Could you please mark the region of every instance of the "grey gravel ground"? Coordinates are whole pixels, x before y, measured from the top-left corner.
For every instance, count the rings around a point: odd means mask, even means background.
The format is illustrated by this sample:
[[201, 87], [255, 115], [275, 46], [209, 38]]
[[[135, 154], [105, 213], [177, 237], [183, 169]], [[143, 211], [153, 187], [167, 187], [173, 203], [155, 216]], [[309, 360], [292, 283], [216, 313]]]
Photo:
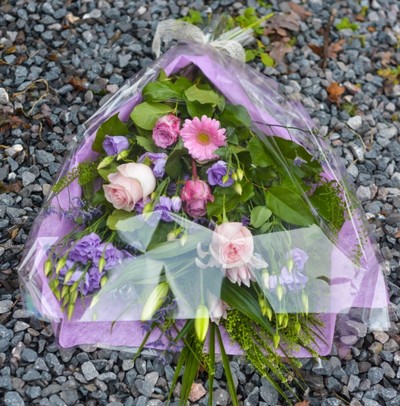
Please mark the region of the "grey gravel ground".
[[[50, 326], [34, 318], [21, 307], [16, 271], [27, 234], [66, 152], [66, 146], [87, 119], [134, 73], [152, 61], [151, 48], [152, 35], [159, 19], [185, 16], [190, 9], [236, 14], [246, 6], [257, 7], [260, 13], [289, 10], [286, 3], [272, 1], [273, 6], [262, 7], [254, 0], [235, 2], [231, 0], [210, 1], [196, 0], [116, 1], [106, 0], [50, 1], [2, 0], [0, 8], [0, 230], [0, 403], [8, 406], [31, 405], [163, 405], [173, 372], [174, 360], [169, 358], [165, 364], [149, 350], [133, 363], [129, 353], [87, 347], [65, 350], [58, 349]], [[367, 214], [372, 232], [378, 242], [383, 258], [389, 266], [386, 275], [390, 290], [392, 325], [389, 332], [367, 332], [362, 324], [353, 324], [346, 338], [351, 347], [341, 360], [335, 352], [320, 364], [305, 362], [303, 372], [308, 388], [301, 396], [313, 405], [385, 405], [400, 406], [399, 294], [400, 220], [400, 85], [386, 80], [377, 73], [380, 68], [400, 66], [400, 40], [399, 3], [395, 0], [326, 1], [314, 0], [306, 2], [306, 8], [311, 14], [300, 25], [293, 50], [274, 69], [252, 64], [282, 83], [290, 94], [301, 99], [343, 159]], [[280, 405], [276, 391], [241, 358], [232, 358], [231, 366], [236, 378], [237, 390], [244, 405]], [[329, 35], [332, 43], [344, 38], [343, 48], [334, 59], [329, 59], [325, 70], [321, 68], [321, 58], [309, 48], [309, 44], [323, 45], [323, 30], [335, 7], [338, 11]], [[346, 90], [341, 99], [350, 107], [352, 115], [328, 100], [327, 86], [332, 82], [342, 83]], [[214, 390], [217, 405], [228, 405], [229, 398], [222, 370], [219, 365]], [[334, 25], [345, 16], [354, 22], [364, 10], [364, 16], [357, 30], [337, 30]], [[200, 375], [197, 388], [200, 397], [192, 404], [207, 405], [207, 384]], [[264, 36], [263, 41], [267, 45], [271, 39]], [[179, 396], [179, 386], [175, 392], [175, 401]]]

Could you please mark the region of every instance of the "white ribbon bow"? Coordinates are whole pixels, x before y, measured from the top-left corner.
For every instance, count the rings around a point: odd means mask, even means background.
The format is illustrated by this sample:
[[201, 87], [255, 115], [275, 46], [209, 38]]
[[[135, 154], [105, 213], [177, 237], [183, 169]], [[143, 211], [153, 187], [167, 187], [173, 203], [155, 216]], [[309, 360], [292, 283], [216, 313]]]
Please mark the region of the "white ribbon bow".
[[171, 19], [159, 22], [154, 37], [152, 45], [152, 50], [158, 59], [161, 53], [161, 41], [168, 42], [172, 40], [183, 40], [203, 44], [208, 43], [218, 50], [225, 53], [238, 60], [245, 62], [246, 58], [245, 52], [243, 45], [249, 44], [253, 39], [253, 32], [252, 28], [243, 29], [239, 27], [237, 27], [223, 34], [216, 40], [210, 41], [210, 36], [205, 35], [202, 30], [198, 27], [186, 22]]

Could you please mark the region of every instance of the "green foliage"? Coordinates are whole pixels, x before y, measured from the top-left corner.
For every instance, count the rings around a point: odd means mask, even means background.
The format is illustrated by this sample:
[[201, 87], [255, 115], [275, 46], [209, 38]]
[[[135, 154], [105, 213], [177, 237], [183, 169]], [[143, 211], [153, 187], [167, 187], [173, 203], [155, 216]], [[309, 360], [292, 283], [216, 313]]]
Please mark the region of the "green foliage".
[[242, 126], [247, 127], [247, 128], [251, 126], [251, 119], [249, 114], [245, 108], [241, 105], [237, 105], [227, 104], [219, 117], [222, 126], [231, 126], [235, 127]]
[[192, 9], [191, 8], [188, 12], [188, 15], [182, 18], [182, 20], [191, 24], [196, 25], [202, 25], [203, 23], [204, 22], [200, 12], [196, 10]]
[[259, 24], [257, 24], [257, 23], [260, 18], [257, 14], [256, 10], [254, 8], [251, 7], [244, 9], [243, 13], [240, 15], [234, 18], [234, 20], [239, 27], [244, 28], [248, 28], [248, 27], [253, 25], [253, 31], [258, 35], [262, 35], [264, 30], [262, 26], [261, 28]]
[[58, 193], [70, 185], [74, 180], [78, 179], [78, 184], [82, 186], [86, 185], [96, 179], [98, 175], [97, 170], [97, 162], [84, 161], [70, 171], [60, 179], [53, 185], [52, 189], [54, 193]]
[[346, 102], [341, 105], [342, 110], [346, 111], [351, 117], [355, 116], [357, 112], [357, 107], [355, 104], [348, 102]]
[[167, 114], [173, 112], [174, 108], [166, 104], [157, 103], [149, 102], [144, 102], [137, 105], [133, 110], [130, 116], [135, 125], [146, 130], [152, 130], [157, 120], [161, 117]]
[[311, 201], [317, 210], [319, 215], [336, 231], [340, 230], [344, 222], [345, 205], [340, 196], [341, 195], [339, 186], [334, 181], [325, 183], [318, 187], [310, 198]]
[[119, 210], [116, 209], [108, 216], [107, 221], [107, 226], [110, 230], [117, 231], [115, 230], [124, 231], [129, 231], [129, 229], [125, 229], [123, 226], [123, 221], [133, 217], [133, 213], [123, 210]]
[[272, 211], [267, 208], [264, 206], [257, 206], [253, 208], [251, 212], [250, 223], [254, 228], [259, 228], [264, 224], [265, 224], [272, 214]]
[[360, 26], [356, 23], [352, 23], [349, 19], [348, 17], [344, 17], [340, 22], [336, 24], [336, 28], [339, 30], [350, 29], [353, 31], [357, 31], [359, 27]]
[[294, 191], [288, 188], [280, 186], [274, 186], [267, 191], [266, 198], [267, 207], [272, 211], [272, 213], [285, 222], [299, 226], [306, 227], [315, 223], [315, 220], [304, 200], [303, 196], [301, 196]]
[[97, 130], [95, 139], [92, 145], [92, 149], [97, 152], [103, 152], [102, 144], [106, 135], [110, 136], [119, 135], [129, 135], [129, 130], [126, 124], [119, 120], [118, 113], [101, 124], [98, 130]]
[[394, 68], [391, 68], [379, 69], [377, 74], [394, 84], [399, 84], [400, 82], [400, 65], [396, 65], [398, 66]]

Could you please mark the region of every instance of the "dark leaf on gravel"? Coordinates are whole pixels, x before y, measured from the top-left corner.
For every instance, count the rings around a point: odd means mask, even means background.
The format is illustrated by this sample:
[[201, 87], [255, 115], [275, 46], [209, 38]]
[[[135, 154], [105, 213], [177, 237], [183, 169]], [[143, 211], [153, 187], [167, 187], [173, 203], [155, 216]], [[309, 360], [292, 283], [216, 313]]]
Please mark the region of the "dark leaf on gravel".
[[296, 13], [302, 20], [306, 20], [308, 17], [312, 15], [312, 13], [308, 11], [302, 6], [298, 4], [291, 2], [287, 3], [292, 10], [292, 11]]
[[277, 63], [282, 62], [286, 54], [291, 52], [293, 47], [283, 41], [276, 41], [271, 44], [271, 50], [269, 54]]
[[[327, 57], [329, 58], [336, 59], [338, 54], [342, 49], [345, 40], [343, 39], [340, 40], [330, 44], [328, 47], [328, 52]], [[324, 53], [324, 47], [313, 44], [308, 44], [309, 48], [315, 53], [321, 57], [323, 57]]]
[[299, 15], [293, 11], [289, 12], [291, 13], [285, 14], [281, 13], [274, 15], [271, 19], [266, 22], [266, 27], [263, 35], [269, 35], [275, 33], [283, 37], [288, 36], [288, 32], [285, 30], [296, 32], [300, 31], [299, 30], [301, 19]]
[[85, 78], [73, 77], [72, 76], [68, 83], [70, 83], [75, 89], [79, 91], [84, 92], [87, 90], [88, 86], [88, 84]]

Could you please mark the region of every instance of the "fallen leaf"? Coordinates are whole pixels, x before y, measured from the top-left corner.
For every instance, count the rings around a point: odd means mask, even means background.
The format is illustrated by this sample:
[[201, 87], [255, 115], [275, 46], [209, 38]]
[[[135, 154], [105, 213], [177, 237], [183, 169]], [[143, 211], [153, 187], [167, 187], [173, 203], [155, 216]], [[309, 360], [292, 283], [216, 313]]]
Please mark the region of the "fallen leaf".
[[[330, 44], [328, 47], [327, 57], [330, 58], [335, 59], [337, 58], [337, 54], [342, 50], [343, 45], [345, 41], [346, 40], [342, 39], [338, 41]], [[309, 48], [315, 53], [321, 57], [325, 56], [324, 55], [324, 50], [323, 46], [319, 46], [315, 44], [308, 44]]]
[[282, 41], [276, 41], [271, 43], [271, 49], [269, 52], [270, 57], [278, 63], [282, 62], [283, 61], [286, 54], [291, 52], [292, 51], [292, 47], [286, 43]]
[[275, 33], [279, 35], [284, 37], [288, 35], [288, 33], [286, 30], [297, 32], [299, 31], [301, 20], [300, 16], [291, 10], [291, 12], [286, 14], [282, 13], [275, 14], [272, 18], [267, 21], [264, 33], [264, 35], [269, 35]]
[[396, 232], [394, 236], [396, 238], [400, 238], [400, 230]]
[[309, 406], [309, 401], [305, 400], [301, 401], [303, 402], [298, 402], [294, 405], [297, 406]]
[[330, 101], [333, 103], [339, 104], [341, 95], [344, 93], [345, 89], [345, 88], [336, 82], [332, 82], [327, 88], [329, 102]]
[[75, 16], [71, 13], [67, 13], [65, 17], [65, 18], [68, 22], [73, 24], [80, 20], [80, 17]]
[[372, 33], [376, 31], [376, 27], [372, 26], [368, 26], [367, 29], [368, 31]]
[[68, 83], [69, 83], [77, 90], [83, 92], [87, 90], [87, 86], [88, 86], [87, 82], [85, 78], [73, 77], [71, 77], [71, 78]]
[[15, 229], [11, 230], [10, 235], [11, 240], [15, 240], [16, 236], [17, 237], [19, 230], [19, 228], [13, 228]]
[[312, 13], [306, 10], [305, 9], [304, 7], [298, 4], [291, 2], [288, 3], [288, 4], [291, 9], [303, 20], [307, 19], [308, 17], [312, 15]]
[[389, 51], [385, 51], [387, 52], [382, 52], [378, 54], [381, 58], [381, 62], [384, 67], [385, 67], [392, 63], [391, 62], [393, 55], [393, 53]]

